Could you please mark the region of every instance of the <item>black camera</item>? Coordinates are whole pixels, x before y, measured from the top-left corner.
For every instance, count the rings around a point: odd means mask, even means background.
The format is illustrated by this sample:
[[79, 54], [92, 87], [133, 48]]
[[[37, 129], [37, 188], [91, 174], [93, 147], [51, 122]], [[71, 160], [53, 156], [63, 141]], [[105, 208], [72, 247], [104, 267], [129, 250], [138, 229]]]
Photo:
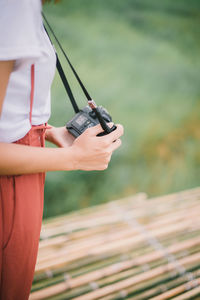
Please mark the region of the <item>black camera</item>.
[[112, 121], [112, 120], [111, 116], [109, 114], [106, 109], [101, 106], [97, 107], [93, 100], [90, 100], [92, 101], [88, 101], [89, 105], [85, 107], [76, 114], [66, 125], [67, 130], [76, 138], [83, 133], [86, 129], [94, 126], [100, 123], [102, 127], [102, 132], [97, 136], [102, 136], [107, 134], [111, 132], [116, 129], [115, 125], [111, 128], [106, 124]]

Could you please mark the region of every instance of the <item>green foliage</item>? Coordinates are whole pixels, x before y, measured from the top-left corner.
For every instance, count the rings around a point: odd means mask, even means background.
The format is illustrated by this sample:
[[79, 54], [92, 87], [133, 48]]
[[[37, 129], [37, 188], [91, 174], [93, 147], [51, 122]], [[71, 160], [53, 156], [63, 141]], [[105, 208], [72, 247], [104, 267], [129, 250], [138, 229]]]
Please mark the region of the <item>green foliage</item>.
[[[57, 172], [47, 174], [45, 193], [45, 217], [51, 216], [135, 193], [140, 191], [144, 191], [151, 195], [163, 194], [193, 187], [199, 185], [200, 175], [200, 153], [199, 149], [200, 129], [200, 62], [199, 58], [200, 44], [199, 40], [200, 32], [199, 12], [200, 4], [199, 0], [167, 0], [163, 1], [155, 0], [83, 0], [66, 0], [57, 5], [51, 4], [45, 5], [44, 9], [54, 29], [81, 77], [96, 102], [105, 106], [111, 113], [115, 122], [123, 123], [125, 130], [125, 134], [123, 138], [123, 146], [114, 154], [109, 169], [102, 172]], [[58, 76], [56, 75], [52, 90], [52, 116], [50, 122], [57, 126], [63, 126], [73, 115], [72, 109]], [[66, 62], [62, 59], [70, 83], [80, 106], [85, 106], [85, 100]]]

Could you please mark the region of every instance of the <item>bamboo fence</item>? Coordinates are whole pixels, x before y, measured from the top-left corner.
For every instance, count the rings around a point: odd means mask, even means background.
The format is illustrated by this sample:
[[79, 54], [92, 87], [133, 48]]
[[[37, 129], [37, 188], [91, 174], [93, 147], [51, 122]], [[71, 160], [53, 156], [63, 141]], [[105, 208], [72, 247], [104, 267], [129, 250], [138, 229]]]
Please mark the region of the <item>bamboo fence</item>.
[[142, 193], [135, 196], [92, 207], [44, 221], [42, 229], [35, 275], [29, 300], [43, 299], [56, 300], [72, 299], [81, 300], [99, 299], [103, 300], [126, 299], [140, 300], [145, 299], [161, 300], [166, 299], [174, 299], [178, 300], [189, 299], [200, 299], [200, 188], [194, 189], [151, 199]]

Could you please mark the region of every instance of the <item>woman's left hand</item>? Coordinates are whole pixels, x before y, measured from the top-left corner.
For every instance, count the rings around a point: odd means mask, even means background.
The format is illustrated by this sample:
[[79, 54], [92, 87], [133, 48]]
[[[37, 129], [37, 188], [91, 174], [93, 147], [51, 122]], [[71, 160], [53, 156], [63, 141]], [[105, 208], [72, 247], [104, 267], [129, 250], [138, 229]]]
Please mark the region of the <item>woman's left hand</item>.
[[45, 139], [50, 142], [58, 146], [59, 147], [65, 148], [68, 147], [72, 145], [75, 139], [67, 130], [65, 127], [57, 127], [49, 126], [52, 128], [46, 129], [45, 135]]

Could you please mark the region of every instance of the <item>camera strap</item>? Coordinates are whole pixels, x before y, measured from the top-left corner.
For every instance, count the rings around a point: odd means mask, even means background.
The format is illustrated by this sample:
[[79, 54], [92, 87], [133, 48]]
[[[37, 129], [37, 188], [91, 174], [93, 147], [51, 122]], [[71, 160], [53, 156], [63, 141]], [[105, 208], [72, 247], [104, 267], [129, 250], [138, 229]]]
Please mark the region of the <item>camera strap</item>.
[[56, 58], [56, 66], [59, 74], [64, 86], [70, 100], [72, 105], [75, 112], [76, 113], [78, 113], [80, 110], [76, 102], [73, 94], [71, 90], [70, 86], [66, 77], [63, 69], [57, 54], [55, 50]]
[[[72, 105], [75, 112], [76, 113], [80, 111], [74, 97], [68, 81], [65, 74], [60, 61], [58, 57], [58, 55], [54, 46], [50, 38], [50, 36], [49, 38], [53, 46], [56, 56], [56, 65], [57, 69], [62, 81], [64, 86]], [[42, 15], [49, 29], [57, 43], [59, 47], [67, 61], [70, 67], [80, 86], [88, 101], [91, 101], [92, 99], [77, 73], [70, 61], [63, 48], [56, 36], [53, 30], [43, 12], [42, 11]], [[44, 27], [49, 37], [48, 31], [47, 30], [45, 26]]]

